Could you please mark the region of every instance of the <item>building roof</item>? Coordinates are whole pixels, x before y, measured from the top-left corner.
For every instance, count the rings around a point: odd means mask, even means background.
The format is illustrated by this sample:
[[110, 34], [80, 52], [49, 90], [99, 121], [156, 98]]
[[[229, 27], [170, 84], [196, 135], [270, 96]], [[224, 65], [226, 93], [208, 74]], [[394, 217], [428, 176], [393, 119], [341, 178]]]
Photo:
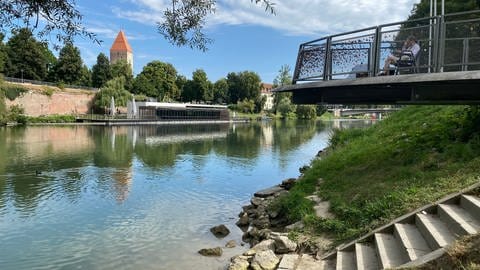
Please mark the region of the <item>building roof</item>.
[[130, 46], [126, 37], [122, 29], [118, 34], [111, 48], [110, 47], [110, 51], [118, 51], [122, 52], [126, 51], [131, 53], [133, 52], [131, 46]]
[[272, 91], [273, 85], [271, 84], [265, 83], [261, 83], [261, 93], [270, 93]]

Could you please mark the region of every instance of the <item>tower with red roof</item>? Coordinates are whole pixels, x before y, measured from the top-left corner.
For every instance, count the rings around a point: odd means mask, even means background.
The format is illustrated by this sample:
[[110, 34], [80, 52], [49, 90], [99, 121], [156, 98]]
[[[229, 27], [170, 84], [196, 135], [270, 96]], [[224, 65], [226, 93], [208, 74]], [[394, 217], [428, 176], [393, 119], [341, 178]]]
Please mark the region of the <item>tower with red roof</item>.
[[130, 66], [133, 73], [133, 51], [122, 29], [118, 34], [111, 48], [110, 49], [110, 63], [113, 64], [122, 59], [127, 61], [127, 62]]

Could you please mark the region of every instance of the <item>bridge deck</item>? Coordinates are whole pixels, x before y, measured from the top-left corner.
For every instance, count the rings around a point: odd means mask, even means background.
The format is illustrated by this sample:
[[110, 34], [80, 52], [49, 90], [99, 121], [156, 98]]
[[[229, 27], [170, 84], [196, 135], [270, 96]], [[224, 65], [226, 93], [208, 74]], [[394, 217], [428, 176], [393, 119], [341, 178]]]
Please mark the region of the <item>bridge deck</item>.
[[453, 72], [401, 75], [360, 78], [312, 82], [285, 86], [275, 89], [276, 92], [293, 92], [293, 102], [297, 104], [317, 104], [321, 103], [336, 104], [480, 104], [480, 71], [463, 71], [461, 72]]

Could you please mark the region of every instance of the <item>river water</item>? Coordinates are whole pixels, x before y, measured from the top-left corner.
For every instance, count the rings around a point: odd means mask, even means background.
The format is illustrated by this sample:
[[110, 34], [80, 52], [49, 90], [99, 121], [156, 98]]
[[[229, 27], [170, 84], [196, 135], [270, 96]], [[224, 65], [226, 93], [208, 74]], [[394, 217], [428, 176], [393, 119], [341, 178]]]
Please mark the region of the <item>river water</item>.
[[[241, 232], [235, 225], [237, 215], [255, 191], [278, 184], [281, 180], [299, 175], [298, 168], [309, 163], [319, 150], [326, 146], [332, 127], [364, 126], [370, 123], [362, 121], [324, 122], [315, 121], [275, 121], [264, 123], [238, 124], [167, 125], [159, 126], [125, 127], [72, 126], [35, 126], [12, 128], [0, 128], [0, 269], [219, 269], [223, 269], [230, 257], [248, 248], [239, 245], [232, 249], [224, 249], [224, 255], [219, 258], [202, 257], [196, 253], [200, 248], [222, 246], [229, 240], [241, 241]], [[223, 239], [217, 239], [209, 231], [209, 227], [225, 223], [232, 233]]]

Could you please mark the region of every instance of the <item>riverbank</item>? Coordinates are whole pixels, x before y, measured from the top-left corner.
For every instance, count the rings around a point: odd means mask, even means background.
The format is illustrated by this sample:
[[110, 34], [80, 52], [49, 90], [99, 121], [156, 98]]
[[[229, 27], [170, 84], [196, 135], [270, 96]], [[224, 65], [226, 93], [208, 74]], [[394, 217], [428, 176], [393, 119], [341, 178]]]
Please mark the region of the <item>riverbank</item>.
[[[339, 244], [356, 238], [388, 222], [392, 219], [479, 181], [480, 153], [480, 109], [475, 106], [412, 106], [394, 114], [389, 118], [367, 129], [357, 129], [341, 130], [334, 132], [330, 140], [330, 149], [327, 154], [315, 160], [290, 190], [276, 197], [267, 207], [267, 212], [276, 214], [275, 219], [283, 221], [283, 226], [291, 224], [302, 224], [287, 235], [292, 239], [325, 237], [333, 242], [327, 250]], [[330, 217], [320, 217], [315, 213], [314, 202], [308, 197], [313, 195], [330, 202]]]

